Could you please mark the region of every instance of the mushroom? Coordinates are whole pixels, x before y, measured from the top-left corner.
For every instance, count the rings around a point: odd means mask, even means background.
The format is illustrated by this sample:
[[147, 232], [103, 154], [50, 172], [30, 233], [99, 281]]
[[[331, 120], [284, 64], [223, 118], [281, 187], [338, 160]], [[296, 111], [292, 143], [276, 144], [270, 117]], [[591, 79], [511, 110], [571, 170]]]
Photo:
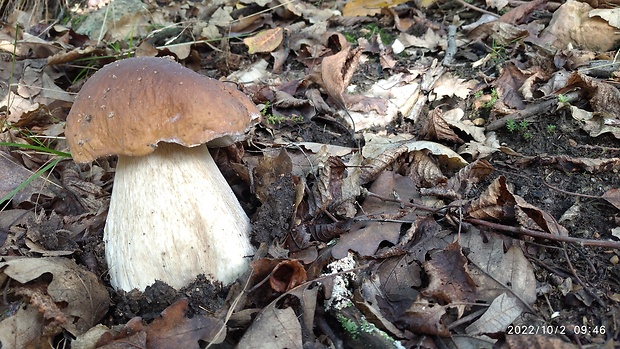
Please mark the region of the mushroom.
[[259, 120], [260, 113], [248, 97], [230, 85], [204, 76], [166, 58], [128, 58], [108, 64], [88, 79], [77, 96], [67, 118], [65, 134], [74, 160], [83, 164], [108, 155], [118, 155], [114, 184], [104, 232], [104, 238], [111, 285], [116, 289], [129, 291], [135, 288], [141, 290], [159, 280], [179, 289], [191, 282], [197, 275], [204, 274], [228, 285], [248, 268], [248, 256], [255, 252], [249, 240], [251, 226], [248, 218], [211, 156], [207, 147], [228, 145], [243, 138], [247, 130]]

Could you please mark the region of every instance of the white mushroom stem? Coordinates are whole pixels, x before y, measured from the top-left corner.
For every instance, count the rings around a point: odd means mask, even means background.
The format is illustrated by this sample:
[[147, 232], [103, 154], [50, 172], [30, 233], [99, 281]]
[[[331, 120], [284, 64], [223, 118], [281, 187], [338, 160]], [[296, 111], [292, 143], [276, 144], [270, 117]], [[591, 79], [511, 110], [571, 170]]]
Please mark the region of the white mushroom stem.
[[187, 285], [198, 275], [203, 273], [225, 284], [231, 283], [248, 268], [248, 258], [254, 251], [249, 241], [250, 222], [231, 189], [217, 167], [206, 146], [187, 148], [176, 144], [160, 143], [157, 149], [150, 155], [139, 157], [119, 156], [109, 210], [104, 233], [107, 260], [112, 286], [116, 289], [129, 291], [135, 288], [143, 290], [158, 279], [177, 289]]

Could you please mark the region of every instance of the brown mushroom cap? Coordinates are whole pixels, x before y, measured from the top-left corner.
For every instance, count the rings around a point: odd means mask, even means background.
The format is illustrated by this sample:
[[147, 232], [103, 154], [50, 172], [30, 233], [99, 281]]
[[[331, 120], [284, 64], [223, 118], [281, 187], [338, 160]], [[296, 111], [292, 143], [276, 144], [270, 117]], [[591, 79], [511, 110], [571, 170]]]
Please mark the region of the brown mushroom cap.
[[143, 156], [152, 153], [160, 141], [191, 147], [214, 141], [227, 136], [235, 140], [243, 137], [245, 133], [261, 115], [249, 98], [231, 85], [201, 75], [177, 63], [163, 58], [141, 57], [127, 59], [108, 64], [92, 76], [84, 85], [78, 95], [67, 118], [65, 134], [74, 160], [82, 164], [107, 155]]

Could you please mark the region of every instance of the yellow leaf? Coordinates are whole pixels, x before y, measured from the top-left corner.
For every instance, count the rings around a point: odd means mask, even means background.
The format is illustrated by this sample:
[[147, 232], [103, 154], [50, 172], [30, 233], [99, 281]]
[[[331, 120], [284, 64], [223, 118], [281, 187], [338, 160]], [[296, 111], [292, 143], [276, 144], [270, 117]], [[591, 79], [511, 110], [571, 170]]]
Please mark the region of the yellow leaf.
[[283, 39], [283, 32], [282, 28], [278, 27], [279, 28], [270, 29], [262, 31], [255, 35], [244, 39], [244, 43], [248, 46], [248, 53], [252, 54], [258, 52], [270, 52], [274, 50], [279, 46]]
[[348, 16], [352, 17], [359, 16], [370, 16], [375, 15], [380, 13], [382, 8], [386, 8], [395, 6], [402, 3], [406, 2], [408, 0], [354, 0], [349, 2], [344, 6], [343, 11], [343, 16]]

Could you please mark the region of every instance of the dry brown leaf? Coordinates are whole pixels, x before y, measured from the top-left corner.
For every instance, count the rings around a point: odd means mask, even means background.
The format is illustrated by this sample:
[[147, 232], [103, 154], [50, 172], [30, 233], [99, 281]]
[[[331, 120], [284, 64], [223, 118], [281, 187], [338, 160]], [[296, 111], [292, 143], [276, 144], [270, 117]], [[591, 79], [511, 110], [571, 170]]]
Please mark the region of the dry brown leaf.
[[394, 9], [388, 8], [383, 8], [381, 12], [383, 14], [389, 15], [393, 18], [395, 27], [401, 32], [406, 32], [410, 27], [416, 23], [416, 20], [412, 18], [406, 17], [400, 18], [398, 14]]
[[[309, 289], [307, 283], [293, 289], [274, 300], [262, 310], [249, 327], [237, 345], [238, 348], [259, 349], [278, 349], [282, 348], [303, 349], [302, 338], [302, 328], [307, 330], [313, 326], [314, 320], [313, 315], [315, 312], [316, 300], [318, 289], [317, 287]], [[298, 315], [291, 307], [281, 308], [280, 300], [284, 297], [294, 297], [300, 301], [300, 307], [302, 314]]]
[[436, 303], [430, 304], [428, 300], [423, 299], [414, 303], [407, 311], [404, 315], [400, 317], [399, 322], [406, 328], [413, 333], [433, 335], [435, 336], [448, 337], [451, 335], [449, 330], [442, 320], [443, 315], [446, 314], [446, 307]]
[[497, 93], [501, 101], [508, 106], [520, 110], [525, 108], [524, 98], [519, 91], [528, 76], [527, 74], [512, 64], [507, 64], [503, 70], [501, 76], [494, 81], [492, 85], [496, 88]]
[[127, 322], [122, 328], [109, 330], [100, 335], [96, 343], [95, 347], [105, 349], [118, 349], [145, 348], [147, 347], [147, 334], [144, 330], [145, 327], [140, 317], [134, 317]]
[[[60, 101], [73, 102], [73, 96], [56, 85], [53, 80], [48, 74], [45, 64], [45, 60], [27, 60], [14, 68], [8, 68], [8, 72], [15, 72], [12, 79], [18, 81], [16, 90], [11, 89], [12, 93], [7, 94], [5, 89], [0, 89], [0, 95], [3, 99], [0, 102], [0, 107], [8, 107], [9, 111], [8, 121], [15, 126], [21, 126], [29, 124], [34, 118], [38, 121], [45, 120], [49, 123], [50, 113], [47, 106], [56, 101]], [[0, 66], [0, 71], [4, 70]]]
[[376, 272], [381, 281], [381, 289], [385, 296], [392, 302], [408, 301], [412, 303], [416, 299], [418, 292], [415, 288], [422, 285], [422, 278], [420, 265], [414, 262], [416, 257], [412, 254], [407, 254], [402, 256], [388, 258], [381, 263]]
[[271, 273], [269, 280], [271, 287], [274, 291], [283, 293], [289, 291], [294, 288], [307, 281], [306, 271], [299, 261], [295, 260], [283, 260], [275, 266]]
[[270, 188], [277, 180], [280, 176], [292, 173], [292, 164], [291, 159], [284, 147], [280, 151], [276, 156], [266, 156], [261, 159], [257, 167], [253, 171], [253, 175], [255, 179], [254, 184], [254, 189], [259, 200], [264, 203], [271, 196], [269, 192]]
[[[61, 170], [61, 182], [66, 190], [74, 194], [79, 203], [86, 212], [96, 213], [109, 205], [109, 193], [104, 190], [101, 185], [97, 185], [91, 177], [88, 181], [81, 178], [76, 170], [73, 168], [68, 167]], [[90, 173], [97, 173], [97, 168], [94, 166]]]
[[[403, 332], [394, 325], [391, 321], [386, 318], [378, 307], [376, 298], [368, 298], [362, 301], [356, 301], [356, 307], [366, 318], [370, 322], [375, 325], [380, 329], [384, 331], [388, 332], [398, 338], [404, 338], [405, 336]], [[377, 288], [373, 285], [364, 285], [365, 289], [370, 289], [372, 286], [375, 290]], [[362, 296], [367, 297], [369, 292], [367, 292]]]
[[589, 17], [597, 16], [602, 18], [608, 22], [610, 26], [620, 29], [620, 8], [614, 8], [612, 9], [595, 9], [589, 12]]
[[[401, 223], [366, 221], [361, 221], [353, 224], [349, 232], [340, 236], [340, 238], [336, 245], [332, 248], [332, 256], [337, 259], [341, 259], [347, 256], [349, 250], [355, 251], [364, 256], [369, 256], [374, 255], [382, 241], [387, 241], [393, 244], [398, 243], [400, 233]], [[406, 202], [419, 197], [417, 190], [413, 182], [410, 178], [402, 176], [390, 171], [383, 171], [370, 187], [369, 191], [383, 197], [394, 197], [395, 194], [402, 200]], [[365, 199], [362, 207], [364, 214], [381, 214], [398, 213], [400, 209], [400, 204], [393, 202], [387, 202], [371, 196]], [[415, 220], [416, 214], [409, 214], [401, 219]]]
[[542, 158], [542, 162], [544, 165], [553, 164], [558, 168], [567, 173], [574, 172], [585, 171], [589, 173], [600, 173], [609, 172], [620, 167], [620, 158], [596, 159], [598, 158], [581, 158], [571, 157], [567, 155], [557, 155], [559, 156], [547, 157]]
[[362, 157], [358, 155], [354, 155], [349, 163], [345, 164], [340, 158], [334, 156], [330, 156], [320, 163], [317, 175], [317, 180], [312, 189], [312, 196], [309, 205], [311, 210], [318, 214], [322, 212], [328, 211], [341, 217], [347, 218], [351, 218], [357, 213], [356, 204], [356, 199], [360, 194], [359, 179], [361, 175], [361, 171], [360, 166], [362, 162]]
[[486, 3], [488, 7], [494, 8], [498, 10], [498, 11], [505, 7], [508, 3], [508, 0], [486, 0]]
[[122, 41], [128, 38], [147, 36], [153, 24], [153, 19], [146, 7], [141, 1], [135, 0], [116, 0], [110, 2], [102, 8], [89, 14], [76, 30], [80, 34], [88, 35], [92, 40], [98, 40], [105, 37], [110, 39], [110, 41]]
[[33, 306], [23, 306], [19, 305], [14, 313], [6, 313], [7, 317], [0, 322], [0, 341], [2, 347], [13, 348], [37, 348], [41, 347], [45, 339], [41, 334], [43, 327], [43, 315]]
[[617, 49], [620, 39], [620, 35], [614, 27], [610, 25], [607, 21], [599, 17], [590, 17], [589, 14], [593, 9], [587, 3], [578, 1], [569, 1], [561, 5], [554, 13], [551, 21], [541, 35], [556, 39], [553, 41], [553, 46], [558, 49], [566, 49], [570, 45], [574, 48], [595, 51], [608, 51]]
[[484, 180], [496, 170], [487, 160], [477, 160], [466, 166], [453, 176], [449, 178], [446, 184], [446, 188], [461, 194], [464, 198], [468, 194], [474, 184], [476, 184]]
[[406, 33], [402, 33], [398, 36], [397, 40], [402, 44], [404, 48], [411, 47], [411, 46], [416, 47], [424, 48], [432, 51], [440, 49], [440, 46], [446, 46], [446, 39], [437, 34], [435, 31], [430, 28], [428, 28], [426, 32], [423, 36], [419, 37]]
[[518, 244], [514, 244], [507, 248], [503, 238], [498, 234], [490, 232], [482, 233], [475, 227], [472, 231], [461, 235], [460, 243], [463, 248], [467, 248], [470, 252], [467, 257], [470, 262], [469, 273], [477, 285], [476, 300], [490, 303], [503, 293], [510, 291], [529, 304], [533, 304], [536, 299], [536, 280], [533, 267], [526, 257]]
[[160, 317], [156, 318], [145, 330], [147, 337], [148, 348], [155, 349], [182, 348], [198, 348], [198, 341], [203, 341], [216, 344], [221, 343], [225, 338], [225, 330], [220, 333], [217, 333], [226, 326], [222, 320], [200, 315], [195, 315], [190, 318], [186, 315], [189, 309], [187, 299], [183, 298], [171, 305], [162, 312]]
[[558, 91], [557, 93], [562, 93], [579, 88], [581, 89], [584, 96], [589, 99], [589, 102], [594, 112], [600, 113], [605, 118], [618, 120], [620, 113], [620, 91], [612, 85], [606, 82], [594, 79], [584, 74], [575, 72], [569, 77], [565, 87]]
[[486, 158], [495, 152], [500, 151], [516, 153], [508, 148], [501, 145], [495, 132], [489, 132], [485, 134], [486, 139], [482, 142], [480, 142], [473, 140], [465, 144], [458, 149], [459, 154], [469, 154], [475, 159], [482, 159]]
[[283, 39], [283, 31], [282, 27], [276, 27], [278, 28], [269, 29], [262, 31], [255, 35], [250, 37], [244, 38], [243, 41], [248, 47], [248, 53], [253, 54], [259, 52], [271, 52], [275, 50], [281, 43]]
[[604, 193], [602, 196], [605, 200], [620, 210], [620, 189], [618, 188], [612, 188]]
[[461, 144], [465, 142], [450, 128], [450, 126], [443, 117], [443, 113], [440, 108], [436, 108], [429, 112], [427, 120], [422, 129], [421, 134], [422, 137], [427, 140], [445, 140], [456, 143]]
[[[14, 162], [8, 153], [0, 152], [0, 198], [4, 197], [24, 183], [34, 174], [30, 171], [25, 168], [25, 167]], [[15, 195], [12, 199], [14, 207], [24, 202], [33, 202], [37, 200], [36, 195], [39, 194], [48, 197], [55, 197], [54, 193], [50, 189], [50, 185], [54, 185], [51, 181], [46, 181], [44, 176], [38, 176], [31, 182], [18, 192]]]
[[[532, 1], [525, 2], [511, 9], [507, 12], [502, 15], [499, 20], [501, 22], [513, 24], [517, 24], [523, 21], [526, 16], [530, 14], [534, 11], [539, 9], [545, 4], [545, 0], [536, 0]], [[502, 8], [497, 7], [499, 11]], [[505, 1], [501, 0], [499, 1]]]
[[381, 13], [381, 9], [398, 5], [407, 1], [405, 0], [354, 0], [346, 3], [343, 9], [343, 16], [355, 17], [362, 16], [371, 16], [376, 15]]
[[52, 258], [20, 258], [0, 263], [0, 268], [4, 268], [4, 274], [20, 283], [25, 284], [38, 278], [45, 273], [51, 273], [53, 278], [47, 287], [47, 293], [55, 303], [64, 304], [61, 309], [68, 321], [58, 325], [75, 335], [83, 333], [93, 326], [104, 316], [107, 311], [109, 303], [108, 293], [104, 286], [100, 284], [96, 276], [90, 272], [78, 266], [72, 261], [66, 258], [54, 257]]
[[348, 111], [353, 112], [358, 112], [367, 114], [374, 111], [380, 114], [385, 114], [388, 108], [387, 103], [383, 98], [377, 97], [370, 97], [362, 95], [356, 94], [353, 95], [349, 94], [344, 94], [343, 97], [345, 105]]
[[468, 209], [467, 214], [474, 218], [483, 219], [493, 219], [501, 221], [514, 221], [515, 219], [524, 227], [536, 230], [542, 230], [552, 234], [564, 236], [568, 236], [568, 231], [562, 226], [548, 213], [528, 203], [521, 197], [512, 193], [508, 187], [504, 176], [500, 176], [494, 180], [480, 197], [472, 201]]
[[572, 118], [581, 122], [581, 128], [588, 133], [592, 137], [597, 137], [605, 133], [611, 133], [616, 139], [620, 139], [620, 125], [617, 124], [620, 120], [613, 115], [607, 115], [600, 113], [593, 113], [571, 105], [570, 108]]
[[429, 284], [421, 293], [426, 297], [430, 297], [440, 300], [441, 304], [458, 303], [473, 303], [476, 299], [476, 285], [469, 274], [467, 263], [467, 258], [463, 255], [460, 247], [460, 243], [455, 242], [443, 250], [437, 251], [430, 254], [430, 259], [423, 264], [425, 270], [429, 278]]
[[442, 172], [437, 163], [424, 151], [415, 151], [408, 154], [408, 160], [409, 166], [406, 172], [407, 176], [412, 179], [415, 184], [418, 188], [425, 187], [435, 187], [446, 182], [447, 178]]
[[336, 54], [323, 58], [321, 66], [321, 73], [323, 82], [323, 86], [331, 98], [337, 103], [338, 107], [343, 108], [345, 107], [345, 102], [342, 95], [349, 84], [354, 73], [357, 68], [362, 51], [360, 47], [352, 49], [350, 46], [344, 48]]
[[467, 140], [472, 139], [476, 142], [483, 143], [488, 140], [488, 136], [485, 132], [484, 127], [476, 126], [473, 121], [466, 117], [463, 109], [459, 108], [456, 108], [445, 111], [441, 117], [449, 124], [451, 128], [455, 128], [462, 132], [466, 134], [466, 136], [460, 136]]
[[445, 166], [452, 170], [460, 169], [468, 164], [466, 160], [446, 146], [435, 142], [425, 141], [417, 141], [410, 135], [403, 134], [396, 136], [384, 136], [365, 133], [364, 135], [366, 142], [362, 150], [362, 154], [367, 159], [361, 175], [361, 184], [365, 184], [377, 176], [388, 166], [394, 162], [402, 154], [419, 150], [426, 151], [434, 156], [440, 165]]
[[477, 320], [466, 328], [466, 332], [470, 335], [477, 335], [489, 333], [497, 333], [505, 331], [508, 327], [523, 312], [524, 307], [519, 299], [506, 293], [503, 293], [496, 298], [495, 298], [482, 316]]

